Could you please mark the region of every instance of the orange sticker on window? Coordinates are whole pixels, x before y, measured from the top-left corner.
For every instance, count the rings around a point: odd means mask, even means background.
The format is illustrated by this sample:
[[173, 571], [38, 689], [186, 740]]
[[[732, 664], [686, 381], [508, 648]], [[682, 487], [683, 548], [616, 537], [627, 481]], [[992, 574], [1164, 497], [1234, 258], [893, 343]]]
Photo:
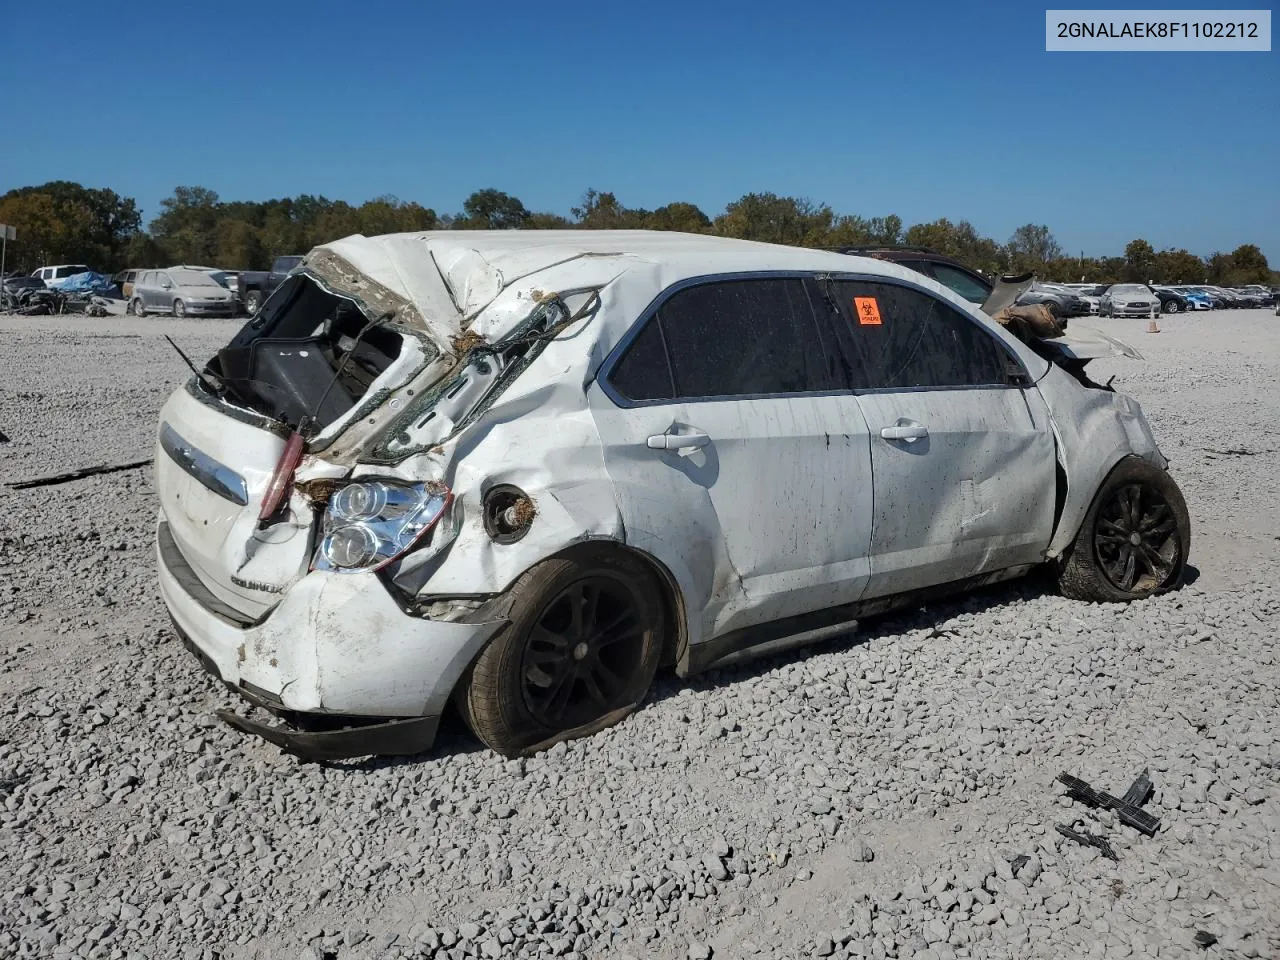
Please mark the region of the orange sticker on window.
[[882, 321], [877, 301], [874, 297], [854, 297], [854, 303], [860, 325], [881, 325]]

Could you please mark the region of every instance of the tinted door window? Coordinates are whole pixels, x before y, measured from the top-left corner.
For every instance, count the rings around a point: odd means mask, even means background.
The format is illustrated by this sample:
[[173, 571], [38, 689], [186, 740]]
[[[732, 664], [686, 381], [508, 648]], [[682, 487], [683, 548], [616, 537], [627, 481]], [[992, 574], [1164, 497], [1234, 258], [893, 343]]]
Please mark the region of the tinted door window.
[[823, 339], [805, 283], [799, 278], [765, 278], [700, 284], [677, 292], [649, 319], [610, 377], [611, 385], [629, 399], [640, 400], [782, 394], [848, 389], [850, 382], [845, 360], [833, 341]]
[[655, 317], [647, 321], [638, 335], [632, 342], [610, 376], [610, 384], [625, 398], [638, 401], [649, 400], [671, 399], [675, 397], [674, 384], [660, 325]]
[[893, 284], [858, 281], [834, 281], [837, 301], [847, 320], [843, 327], [854, 368], [855, 386], [861, 389], [891, 389], [1007, 385], [1014, 361], [995, 338], [953, 307], [917, 289]]

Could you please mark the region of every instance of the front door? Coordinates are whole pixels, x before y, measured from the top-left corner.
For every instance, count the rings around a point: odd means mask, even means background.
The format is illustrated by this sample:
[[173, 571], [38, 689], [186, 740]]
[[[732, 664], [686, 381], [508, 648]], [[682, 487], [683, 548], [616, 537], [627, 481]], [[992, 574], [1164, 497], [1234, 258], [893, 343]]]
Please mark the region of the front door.
[[175, 297], [173, 282], [169, 274], [161, 272], [157, 274], [157, 284], [154, 290], [155, 301], [154, 309], [160, 312], [167, 312], [171, 311]]
[[717, 279], [682, 287], [646, 315], [603, 368], [589, 399], [604, 445], [606, 466], [621, 500], [627, 541], [661, 559], [681, 582], [687, 607], [701, 618], [694, 641], [860, 599], [867, 583], [872, 499], [869, 436], [856, 399], [849, 390], [846, 364], [820, 327], [803, 280], [790, 276]]
[[831, 285], [847, 319], [846, 330], [859, 381], [858, 400], [869, 429], [875, 504], [867, 597], [899, 593], [1042, 560], [1052, 532], [1055, 503], [1055, 445], [1047, 408], [1020, 363], [991, 330], [938, 297], [912, 285], [874, 280], [838, 280]]

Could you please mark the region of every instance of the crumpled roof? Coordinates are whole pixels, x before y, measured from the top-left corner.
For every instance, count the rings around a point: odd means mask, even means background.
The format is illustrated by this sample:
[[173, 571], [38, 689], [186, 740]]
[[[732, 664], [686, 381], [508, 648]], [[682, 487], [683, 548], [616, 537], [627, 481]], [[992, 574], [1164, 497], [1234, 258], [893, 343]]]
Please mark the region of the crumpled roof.
[[[583, 286], [620, 275], [630, 263], [662, 264], [688, 276], [726, 271], [813, 269], [851, 270], [849, 255], [720, 237], [662, 231], [512, 230], [508, 231], [433, 231], [368, 237], [355, 235], [320, 246], [307, 257], [308, 262], [328, 254], [341, 258], [369, 279], [413, 304], [433, 340], [445, 346], [467, 329], [482, 311], [514, 286], [537, 289], [537, 274], [575, 260], [592, 261], [583, 271]], [[876, 260], [875, 272], [894, 274], [902, 269]], [[917, 282], [925, 278], [901, 270]]]

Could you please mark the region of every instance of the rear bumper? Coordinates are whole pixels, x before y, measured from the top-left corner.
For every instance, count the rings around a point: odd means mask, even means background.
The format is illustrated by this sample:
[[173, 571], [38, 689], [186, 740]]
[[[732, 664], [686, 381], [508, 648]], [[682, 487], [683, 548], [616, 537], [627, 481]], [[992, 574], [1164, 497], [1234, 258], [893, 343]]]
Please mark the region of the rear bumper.
[[230, 722], [297, 752], [317, 757], [323, 742], [349, 756], [382, 753], [420, 752], [431, 745], [437, 723], [455, 687], [481, 648], [506, 622], [460, 623], [424, 619], [405, 614], [374, 574], [310, 573], [301, 578], [261, 620], [250, 622], [213, 597], [181, 555], [161, 519], [157, 529], [157, 558], [161, 593], [180, 635], [210, 671], [251, 702], [283, 714], [354, 718], [346, 730], [286, 731], [239, 718]]

